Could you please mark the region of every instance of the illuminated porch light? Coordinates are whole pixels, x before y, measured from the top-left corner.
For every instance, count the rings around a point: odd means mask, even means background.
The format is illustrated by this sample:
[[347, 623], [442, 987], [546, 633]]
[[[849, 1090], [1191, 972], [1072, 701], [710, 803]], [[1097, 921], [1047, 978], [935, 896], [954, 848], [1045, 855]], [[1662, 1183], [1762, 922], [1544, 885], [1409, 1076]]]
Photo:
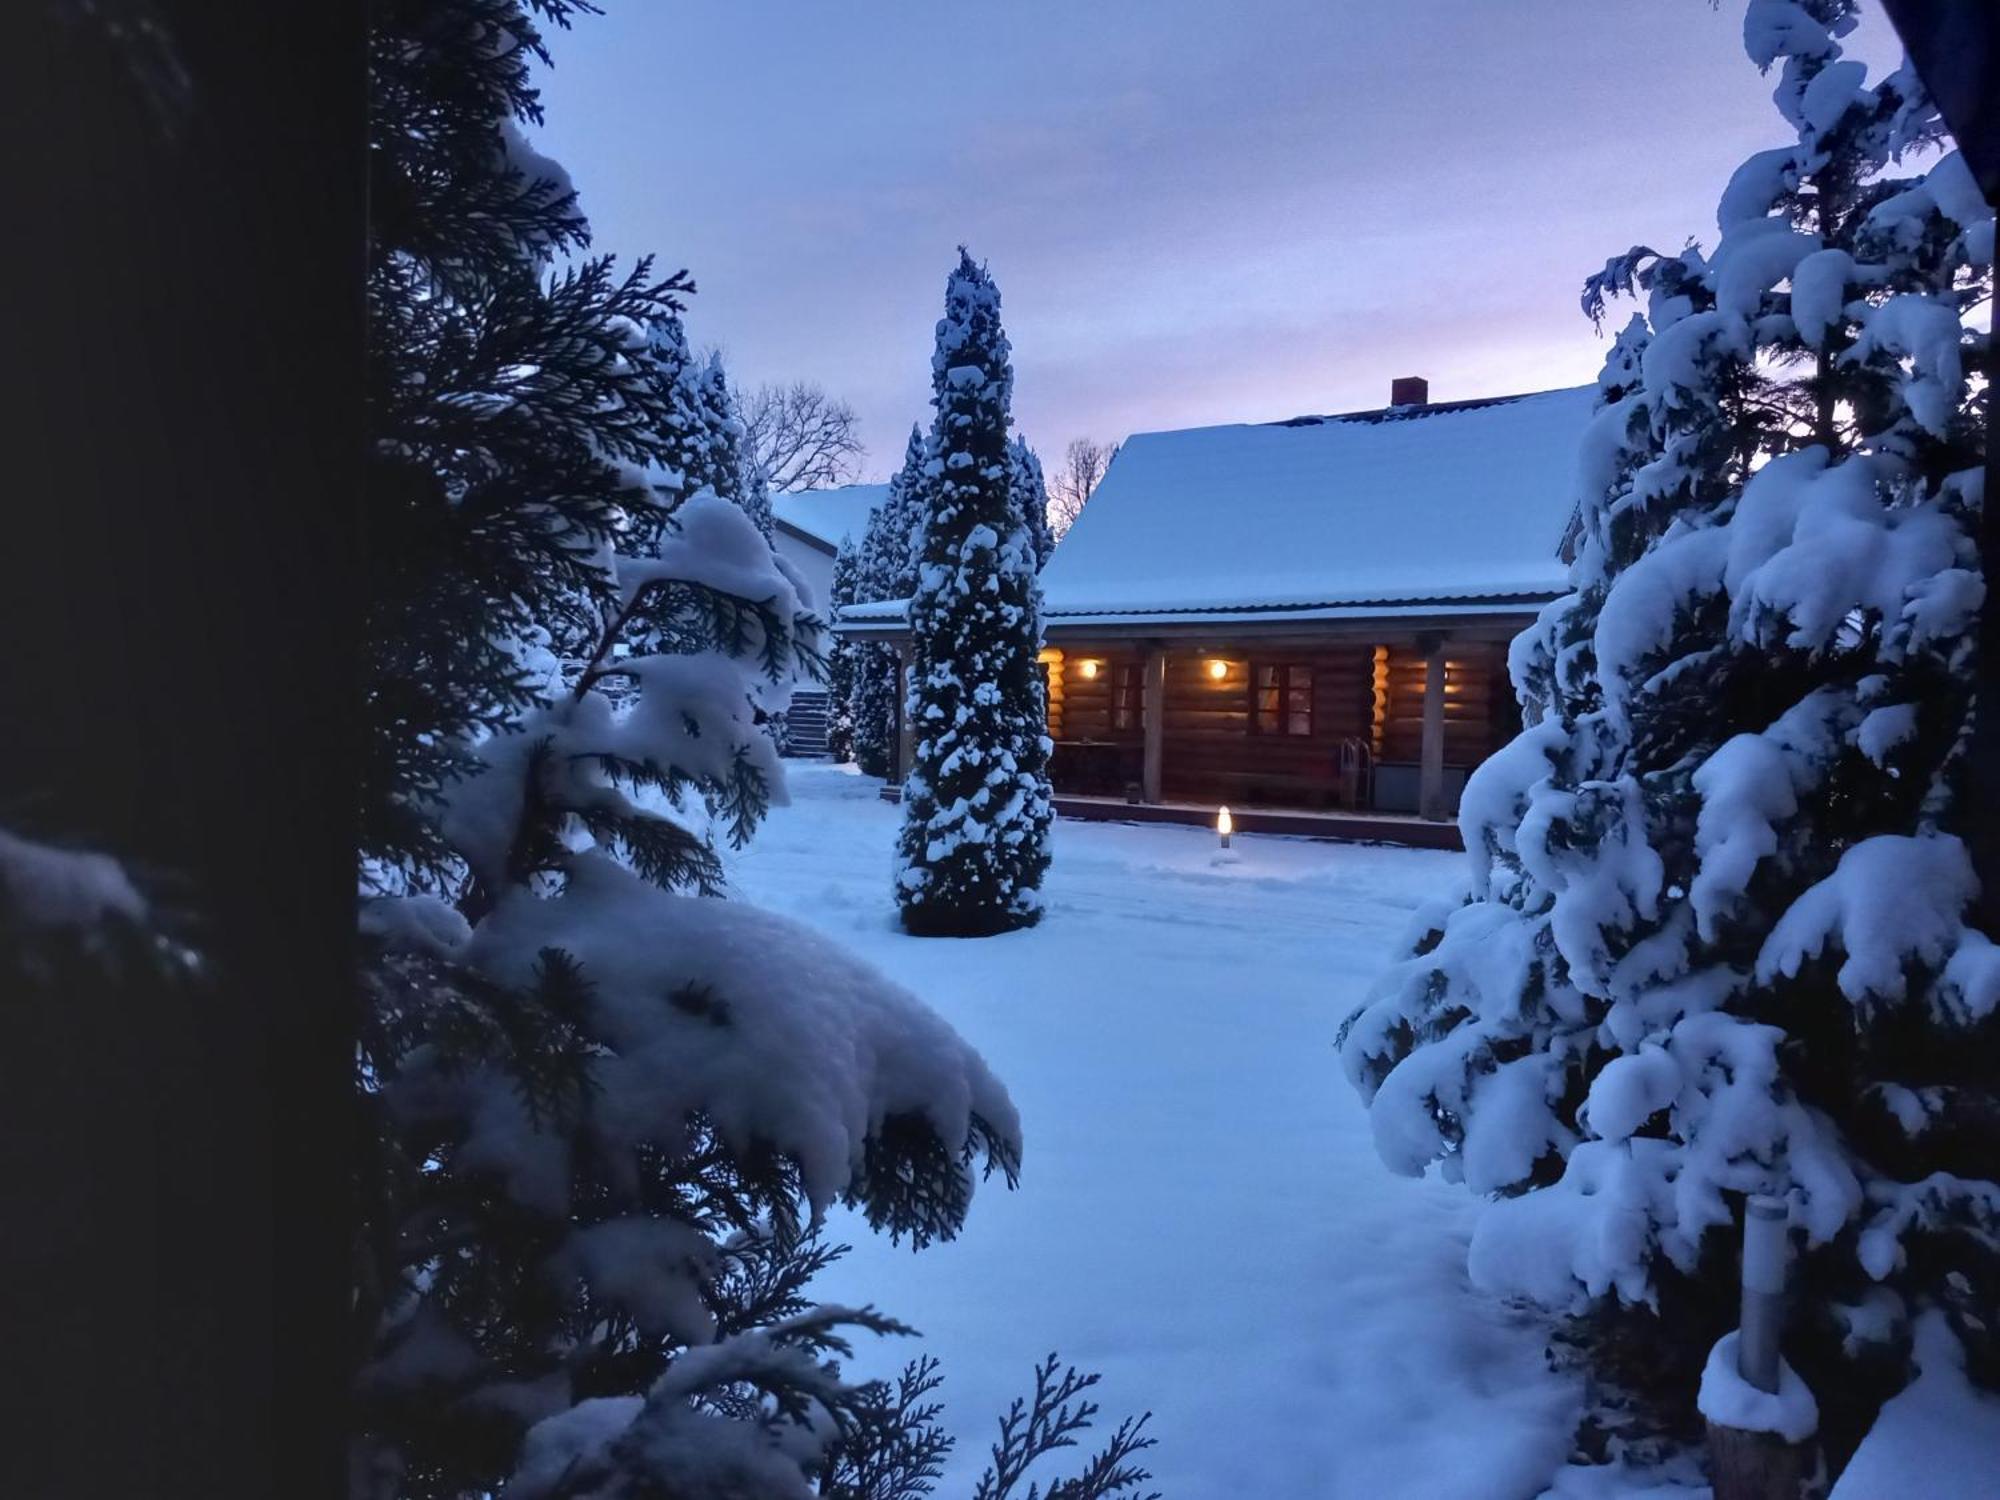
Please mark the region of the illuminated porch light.
[[1088, 680], [1095, 679], [1098, 675], [1100, 665], [1098, 661], [1091, 659], [1086, 659], [1080, 662], [1080, 672], [1082, 677]]
[[1227, 806], [1221, 806], [1218, 810], [1216, 825], [1220, 847], [1226, 849], [1230, 847], [1233, 821], [1230, 811]]
[[1228, 661], [1218, 658], [1211, 658], [1207, 664], [1207, 671], [1210, 678], [1217, 681], [1224, 680], [1228, 676], [1229, 666]]

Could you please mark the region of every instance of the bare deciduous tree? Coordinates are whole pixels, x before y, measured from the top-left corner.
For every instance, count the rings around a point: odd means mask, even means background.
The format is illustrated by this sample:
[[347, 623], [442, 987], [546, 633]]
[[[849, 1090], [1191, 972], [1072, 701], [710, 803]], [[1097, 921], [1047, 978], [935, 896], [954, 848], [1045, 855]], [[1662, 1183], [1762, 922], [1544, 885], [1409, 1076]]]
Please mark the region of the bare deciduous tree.
[[1117, 451], [1117, 445], [1101, 445], [1088, 438], [1076, 438], [1068, 444], [1061, 468], [1054, 473], [1048, 484], [1050, 527], [1058, 539], [1069, 529], [1102, 479]]
[[741, 413], [746, 429], [746, 441], [764, 469], [770, 491], [778, 494], [850, 483], [859, 472], [864, 447], [858, 436], [856, 414], [848, 402], [832, 397], [821, 385], [800, 381], [785, 385], [762, 385], [741, 401]]

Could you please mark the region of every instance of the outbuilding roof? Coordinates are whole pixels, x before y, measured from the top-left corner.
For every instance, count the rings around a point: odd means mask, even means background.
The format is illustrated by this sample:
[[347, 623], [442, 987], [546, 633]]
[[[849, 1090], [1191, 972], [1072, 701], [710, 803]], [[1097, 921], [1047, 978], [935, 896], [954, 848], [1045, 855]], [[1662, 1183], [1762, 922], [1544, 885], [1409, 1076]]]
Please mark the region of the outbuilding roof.
[[856, 545], [860, 544], [873, 511], [887, 494], [888, 484], [857, 484], [771, 496], [773, 519], [793, 533], [820, 544], [824, 552], [835, 552], [843, 538], [851, 536]]
[[1042, 573], [1046, 618], [1052, 623], [1105, 623], [1163, 617], [1330, 616], [1431, 607], [1537, 603], [1565, 591], [1567, 568], [1559, 554], [1573, 511], [1572, 474], [1580, 437], [1594, 407], [1596, 386], [1524, 395], [1135, 435], [1129, 439]]

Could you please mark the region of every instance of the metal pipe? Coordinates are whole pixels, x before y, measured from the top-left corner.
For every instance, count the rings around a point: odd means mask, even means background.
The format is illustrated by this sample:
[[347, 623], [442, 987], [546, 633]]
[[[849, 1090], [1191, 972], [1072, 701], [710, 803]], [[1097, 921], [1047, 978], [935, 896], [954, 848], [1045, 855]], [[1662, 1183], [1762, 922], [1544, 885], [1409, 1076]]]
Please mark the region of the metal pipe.
[[1783, 1199], [1758, 1194], [1746, 1202], [1742, 1259], [1740, 1329], [1738, 1344], [1739, 1373], [1750, 1385], [1775, 1395], [1779, 1388], [1780, 1353], [1789, 1249], [1787, 1205]]

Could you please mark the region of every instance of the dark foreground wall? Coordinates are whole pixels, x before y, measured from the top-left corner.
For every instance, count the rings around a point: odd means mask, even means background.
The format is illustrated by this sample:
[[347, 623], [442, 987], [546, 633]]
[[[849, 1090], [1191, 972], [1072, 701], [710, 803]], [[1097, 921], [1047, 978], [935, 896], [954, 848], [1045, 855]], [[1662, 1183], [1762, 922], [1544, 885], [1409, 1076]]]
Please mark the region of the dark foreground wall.
[[0, 1059], [0, 1164], [7, 1263], [0, 1279], [10, 1437], [0, 1458], [0, 1493], [25, 1496], [320, 1495], [339, 1488], [348, 949], [352, 907], [353, 537], [360, 429], [363, 86], [360, 6], [213, 0], [25, 0], [10, 10], [6, 97], [12, 266], [6, 295], [5, 520], [0, 546], [0, 827], [112, 851], [134, 864], [211, 960], [213, 984], [180, 1002], [109, 978], [30, 1005], [8, 995]]

